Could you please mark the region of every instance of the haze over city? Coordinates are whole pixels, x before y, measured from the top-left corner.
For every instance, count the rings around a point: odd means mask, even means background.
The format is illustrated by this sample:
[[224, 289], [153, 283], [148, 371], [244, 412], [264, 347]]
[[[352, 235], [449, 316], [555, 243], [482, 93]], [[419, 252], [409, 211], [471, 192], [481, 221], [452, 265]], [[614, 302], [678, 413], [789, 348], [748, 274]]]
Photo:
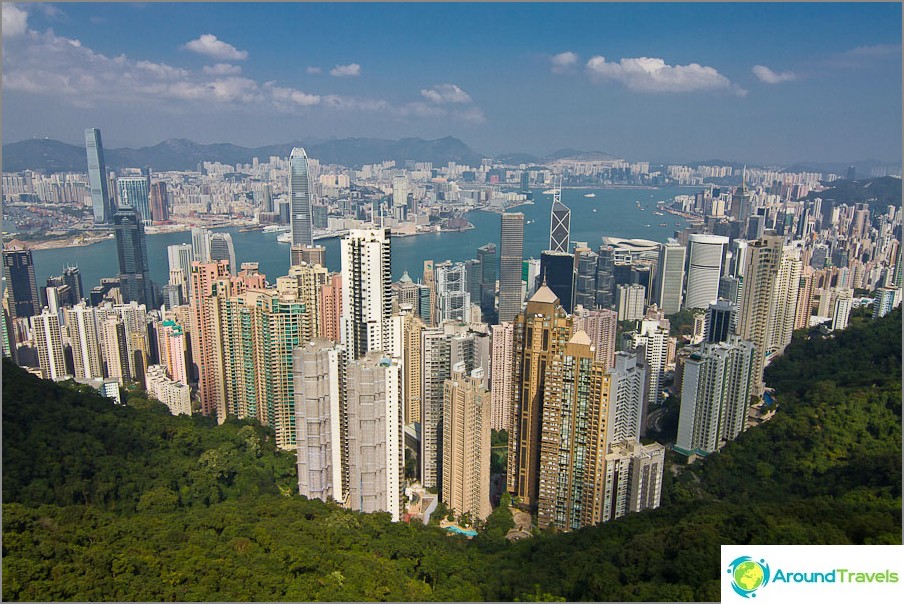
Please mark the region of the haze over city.
[[152, 145], [171, 137], [185, 137], [202, 143], [227, 142], [246, 146], [347, 137], [458, 137], [483, 154], [522, 152], [544, 155], [562, 147], [609, 152], [624, 158], [657, 161], [729, 160], [777, 164], [800, 162], [849, 162], [870, 158], [894, 163], [901, 159], [901, 5], [893, 3], [853, 4], [438, 4], [21, 4], [3, 3], [3, 143], [41, 136], [79, 144], [87, 125], [103, 128], [107, 147]]

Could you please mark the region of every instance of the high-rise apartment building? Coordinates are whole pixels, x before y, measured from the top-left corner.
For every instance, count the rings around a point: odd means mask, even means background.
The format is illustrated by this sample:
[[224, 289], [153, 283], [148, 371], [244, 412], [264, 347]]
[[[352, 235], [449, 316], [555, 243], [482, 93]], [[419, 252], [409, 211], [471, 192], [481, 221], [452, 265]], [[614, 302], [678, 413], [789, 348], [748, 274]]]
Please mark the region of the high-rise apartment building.
[[41, 312], [41, 305], [36, 282], [32, 254], [31, 250], [3, 249], [4, 273], [6, 280], [6, 290], [9, 297], [9, 308], [11, 319], [30, 317]]
[[165, 319], [158, 325], [157, 335], [159, 363], [165, 367], [168, 376], [175, 381], [184, 384], [189, 384], [190, 374], [187, 357], [188, 346], [185, 329], [183, 325], [171, 319]]
[[342, 278], [340, 273], [334, 273], [329, 276], [328, 281], [319, 288], [318, 299], [319, 313], [317, 314], [319, 336], [338, 343], [341, 339], [342, 290]]
[[895, 297], [896, 292], [894, 288], [880, 288], [876, 290], [873, 305], [872, 317], [874, 319], [883, 317], [892, 311], [894, 307]]
[[403, 324], [403, 376], [404, 382], [403, 391], [405, 411], [404, 416], [404, 425], [421, 422], [422, 394], [421, 388], [423, 363], [422, 352], [422, 335], [427, 326], [414, 310], [404, 312], [402, 320]]
[[608, 453], [605, 458], [605, 481], [600, 522], [608, 521], [616, 519], [628, 513], [657, 508], [660, 502], [665, 450], [663, 445], [656, 443], [644, 445], [637, 441], [628, 440], [610, 444]]
[[428, 327], [435, 327], [438, 323], [435, 317], [436, 295], [434, 264], [433, 260], [425, 260], [423, 267], [423, 279], [424, 287], [427, 289], [429, 301], [429, 317], [424, 317], [423, 312], [421, 315]]
[[37, 355], [43, 379], [62, 379], [68, 375], [65, 361], [61, 328], [59, 315], [46, 308], [39, 314], [35, 315], [30, 318], [31, 327], [37, 350]]
[[724, 253], [729, 241], [728, 237], [700, 234], [691, 234], [688, 240], [688, 262], [686, 292], [684, 307], [690, 309], [703, 309], [712, 301], [717, 299]]
[[210, 238], [211, 234], [208, 229], [195, 227], [191, 231], [191, 244], [193, 256], [193, 261], [197, 262], [206, 263], [210, 262]]
[[308, 167], [308, 158], [303, 148], [293, 148], [289, 158], [289, 189], [292, 244], [313, 245], [311, 189]]
[[523, 213], [506, 213], [501, 215], [501, 228], [499, 262], [499, 307], [498, 316], [499, 322], [512, 322], [521, 311], [522, 302], [521, 297], [521, 266], [523, 258], [524, 219]]
[[603, 363], [607, 369], [614, 367], [615, 362], [617, 325], [618, 321], [617, 313], [610, 309], [596, 309], [590, 310], [581, 306], [577, 306], [574, 313], [574, 329], [585, 331], [590, 338], [595, 351], [595, 360]]
[[345, 355], [342, 346], [333, 341], [316, 339], [296, 348], [293, 352], [294, 389], [298, 453], [297, 457], [299, 493], [310, 499], [333, 500], [345, 504], [348, 490], [347, 430], [344, 388]]
[[[190, 294], [190, 284], [191, 268], [194, 257], [191, 244], [176, 244], [167, 247], [168, 260], [170, 275], [170, 284], [180, 286], [182, 300], [188, 301]], [[173, 271], [181, 271], [177, 274]]]
[[108, 183], [100, 129], [90, 128], [85, 131], [89, 183], [95, 224], [110, 224], [113, 220], [114, 208], [108, 192]]
[[703, 339], [708, 342], [713, 343], [724, 342], [728, 340], [730, 336], [734, 334], [736, 329], [737, 311], [734, 305], [727, 300], [720, 299], [708, 305], [705, 316]]
[[[633, 349], [642, 357], [647, 368], [647, 379], [645, 399], [645, 403], [648, 407], [654, 405], [658, 406], [662, 401], [662, 390], [661, 385], [668, 360], [669, 338], [669, 329], [658, 320], [644, 319], [641, 323], [640, 330], [633, 334], [632, 343]], [[645, 418], [647, 409], [643, 411]]]
[[167, 376], [165, 367], [161, 365], [150, 365], [147, 370], [145, 379], [147, 392], [149, 396], [165, 404], [173, 415], [191, 415], [191, 395], [189, 385], [171, 379]]
[[644, 315], [644, 302], [646, 295], [646, 290], [644, 286], [639, 284], [634, 284], [628, 285], [624, 284], [616, 286], [616, 308], [618, 321], [636, 321], [642, 319]]
[[191, 330], [192, 340], [192, 355], [198, 377], [198, 386], [201, 403], [201, 410], [204, 415], [213, 415], [222, 423], [226, 418], [226, 408], [223, 378], [223, 352], [224, 346], [220, 327], [226, 299], [231, 292], [227, 262], [204, 263], [194, 262], [192, 266], [191, 306], [192, 314]]
[[770, 337], [767, 347], [767, 355], [780, 355], [790, 343], [797, 318], [796, 306], [798, 301], [802, 264], [800, 253], [800, 249], [788, 246], [784, 248], [777, 272], [774, 291], [773, 310], [770, 317], [771, 322]]
[[811, 266], [807, 265], [802, 267], [798, 288], [798, 296], [796, 306], [794, 326], [794, 330], [809, 328], [809, 319], [812, 314], [813, 296], [814, 298], [813, 275], [814, 271]]
[[75, 378], [91, 379], [104, 377], [103, 368], [103, 359], [100, 341], [98, 337], [95, 313], [95, 309], [88, 306], [82, 301], [74, 306], [63, 311], [66, 330], [72, 351]]
[[498, 431], [510, 429], [512, 396], [513, 396], [513, 364], [514, 360], [513, 341], [513, 323], [503, 323], [492, 327], [491, 402], [491, 428]]
[[404, 489], [404, 453], [399, 364], [385, 357], [382, 352], [373, 351], [356, 360], [349, 359], [346, 370], [348, 466], [348, 506], [353, 510], [367, 512], [385, 511], [391, 514], [393, 521], [398, 521], [401, 513], [401, 500]]
[[614, 368], [609, 369], [610, 388], [607, 427], [607, 441], [613, 443], [626, 440], [639, 441], [644, 419], [647, 378], [647, 368], [642, 357], [636, 353], [618, 352], [615, 356]]
[[150, 307], [156, 307], [154, 287], [149, 275], [147, 248], [144, 224], [137, 213], [130, 207], [122, 207], [114, 214], [113, 219], [119, 266], [119, 286], [123, 301], [128, 302], [135, 301]]
[[767, 355], [772, 338], [772, 331], [775, 325], [775, 312], [785, 312], [775, 307], [775, 297], [776, 281], [783, 254], [783, 241], [780, 236], [768, 235], [761, 239], [750, 243], [745, 261], [744, 280], [741, 305], [739, 311], [737, 334], [743, 339], [752, 342], [755, 352], [751, 378], [751, 395], [762, 396], [764, 391], [763, 372]]
[[525, 311], [517, 315], [514, 322], [513, 345], [514, 362], [512, 403], [508, 451], [507, 489], [514, 496], [520, 497], [525, 504], [535, 506], [537, 502], [539, 484], [541, 429], [545, 382], [553, 351], [562, 350], [573, 334], [573, 322], [561, 306], [557, 297], [548, 287], [541, 286], [527, 304]]
[[848, 325], [850, 314], [853, 304], [853, 290], [849, 288], [835, 288], [833, 292], [832, 299], [833, 312], [830, 327], [832, 331], [845, 329]]
[[676, 446], [687, 453], [702, 451], [706, 453], [714, 452], [725, 442], [733, 440], [744, 430], [750, 401], [752, 372], [754, 368], [755, 356], [754, 344], [732, 335], [727, 341], [716, 343], [704, 342], [694, 349], [685, 363], [682, 381], [681, 406]]
[[390, 260], [391, 239], [389, 229], [373, 229], [369, 230], [351, 230], [341, 243], [342, 291], [342, 342], [345, 346], [349, 359], [353, 360], [372, 350], [385, 350], [388, 345], [388, 320], [392, 310]]
[[540, 439], [533, 444], [539, 449], [537, 492], [538, 525], [542, 528], [553, 526], [563, 530], [572, 530], [598, 522], [603, 490], [602, 477], [606, 450], [607, 421], [609, 413], [610, 377], [601, 363], [595, 361], [590, 339], [584, 331], [576, 331], [563, 346], [561, 339], [552, 338], [545, 378], [543, 382]]
[[485, 520], [491, 511], [489, 488], [490, 484], [491, 405], [490, 396], [481, 377], [482, 369], [475, 369], [471, 376], [465, 374], [465, 364], [461, 362], [453, 366], [451, 378], [446, 380], [443, 385], [442, 480], [442, 500], [457, 514], [470, 514], [473, 519]]
[[665, 244], [661, 244], [659, 250], [659, 257], [656, 270], [654, 301], [663, 312], [669, 315], [679, 312], [682, 307], [682, 298], [686, 258], [686, 247], [671, 239]]

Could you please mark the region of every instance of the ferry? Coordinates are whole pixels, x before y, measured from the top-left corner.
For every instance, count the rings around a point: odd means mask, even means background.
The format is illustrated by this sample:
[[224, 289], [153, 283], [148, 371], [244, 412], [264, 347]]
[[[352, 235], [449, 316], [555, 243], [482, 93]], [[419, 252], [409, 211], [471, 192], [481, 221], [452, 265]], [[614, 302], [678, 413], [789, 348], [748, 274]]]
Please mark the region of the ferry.
[[281, 234], [277, 237], [277, 242], [290, 244], [292, 241], [292, 235], [290, 232], [286, 232]]
[[559, 193], [559, 189], [549, 189], [542, 192], [545, 195], [552, 195], [557, 194]]
[[284, 226], [276, 225], [268, 225], [263, 227], [262, 232], [267, 233], [278, 232], [288, 230], [288, 228]]
[[594, 207], [592, 210], [593, 213], [596, 213], [597, 211], [596, 207], [595, 209]]
[[659, 226], [662, 227], [666, 227], [667, 225], [667, 223], [660, 223]]
[[585, 198], [594, 198], [596, 197], [595, 193], [589, 193], [584, 195]]
[[654, 215], [663, 216], [664, 214], [663, 212], [659, 211], [654, 211], [653, 213]]

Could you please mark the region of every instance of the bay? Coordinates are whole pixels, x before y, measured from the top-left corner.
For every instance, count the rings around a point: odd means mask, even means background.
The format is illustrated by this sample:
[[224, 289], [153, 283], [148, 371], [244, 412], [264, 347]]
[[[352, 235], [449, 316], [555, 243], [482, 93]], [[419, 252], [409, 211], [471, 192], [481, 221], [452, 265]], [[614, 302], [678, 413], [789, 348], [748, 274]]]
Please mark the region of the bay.
[[[686, 226], [686, 219], [668, 214], [661, 216], [652, 215], [657, 201], [671, 201], [675, 195], [697, 192], [697, 187], [662, 187], [655, 189], [564, 189], [561, 200], [571, 208], [571, 241], [585, 241], [594, 249], [598, 248], [603, 236], [648, 239], [661, 242]], [[476, 257], [477, 248], [490, 242], [499, 243], [501, 218], [498, 213], [475, 211], [465, 215], [475, 228], [465, 232], [449, 232], [392, 238], [392, 277], [397, 281], [406, 270], [414, 281], [422, 276], [424, 259], [462, 261]], [[88, 246], [32, 251], [38, 287], [44, 285], [49, 276], [60, 274], [65, 266], [79, 266], [84, 287], [88, 292], [103, 277], [117, 276], [118, 268], [115, 240], [111, 239]], [[287, 273], [289, 265], [289, 245], [277, 242], [277, 234], [258, 231], [241, 232], [237, 227], [217, 230], [231, 233], [238, 263], [256, 261], [270, 282]], [[541, 252], [548, 247], [550, 211], [553, 197], [538, 189], [533, 191], [534, 203], [513, 208], [511, 212], [522, 212], [525, 216], [524, 258], [539, 258]], [[190, 231], [151, 235], [147, 237], [151, 279], [162, 285], [168, 281], [167, 246], [191, 241]], [[326, 247], [326, 265], [332, 271], [340, 271], [340, 239], [334, 238], [317, 242]]]

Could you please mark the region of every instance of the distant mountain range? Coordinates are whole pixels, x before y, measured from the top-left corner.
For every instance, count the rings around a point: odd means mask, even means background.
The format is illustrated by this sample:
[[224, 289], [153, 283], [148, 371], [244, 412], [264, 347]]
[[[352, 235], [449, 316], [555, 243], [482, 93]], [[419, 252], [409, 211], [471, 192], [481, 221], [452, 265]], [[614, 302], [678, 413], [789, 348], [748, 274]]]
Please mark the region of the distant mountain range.
[[[323, 164], [335, 163], [351, 166], [394, 160], [399, 164], [409, 160], [445, 165], [448, 161], [477, 166], [484, 157], [457, 138], [447, 137], [434, 140], [415, 138], [404, 138], [396, 141], [370, 138], [352, 138], [306, 144], [302, 141], [252, 148], [243, 147], [227, 143], [201, 144], [185, 139], [170, 139], [153, 146], [140, 148], [105, 148], [105, 162], [109, 169], [150, 166], [155, 171], [180, 170], [193, 170], [202, 161], [220, 162], [226, 164], [251, 163], [254, 156], [265, 162], [270, 156], [288, 157], [293, 147], [304, 147], [310, 157], [316, 158]], [[16, 172], [28, 169], [50, 172], [75, 171], [88, 171], [85, 147], [48, 139], [30, 139], [3, 145], [3, 171]]]

